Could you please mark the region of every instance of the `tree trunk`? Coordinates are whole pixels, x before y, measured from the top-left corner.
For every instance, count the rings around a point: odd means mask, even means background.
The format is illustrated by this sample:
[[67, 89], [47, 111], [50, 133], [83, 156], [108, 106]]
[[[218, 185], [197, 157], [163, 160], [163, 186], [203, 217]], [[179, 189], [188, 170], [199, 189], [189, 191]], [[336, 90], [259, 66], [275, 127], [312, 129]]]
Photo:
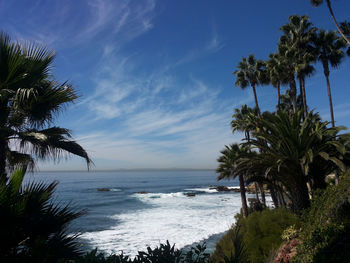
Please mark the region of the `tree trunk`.
[[324, 70], [324, 74], [326, 78], [327, 83], [327, 87], [329, 102], [330, 111], [332, 127], [335, 127], [334, 113], [333, 109], [332, 98], [330, 85], [329, 76], [330, 72], [329, 70], [328, 61], [325, 60], [323, 61], [322, 62]]
[[7, 144], [6, 140], [2, 137], [0, 137], [0, 179], [1, 181], [4, 180], [6, 181], [7, 177], [6, 170], [6, 154]]
[[255, 85], [253, 83], [252, 85], [254, 96], [256, 107], [258, 111], [258, 115], [260, 116], [260, 111], [259, 107], [258, 102], [256, 91]]
[[300, 77], [299, 80], [300, 89], [300, 93], [302, 97], [303, 104], [304, 118], [305, 119], [307, 115], [307, 106], [305, 90], [305, 81], [303, 77]]
[[260, 203], [260, 201], [258, 191], [258, 186], [257, 182], [254, 182], [254, 186], [256, 198], [258, 203]]
[[248, 215], [248, 209], [246, 197], [246, 192], [244, 180], [243, 175], [239, 175], [240, 190], [241, 196], [242, 207], [243, 215], [246, 218]]
[[335, 18], [335, 16], [332, 9], [330, 0], [326, 0], [328, 8], [330, 12], [332, 18], [339, 32], [344, 39], [347, 43], [349, 45], [350, 45], [350, 41], [345, 35], [341, 29]]
[[293, 107], [293, 112], [296, 113], [297, 111], [297, 98], [296, 100], [297, 94], [296, 83], [294, 77], [294, 75], [290, 80], [290, 96], [292, 101]]
[[274, 204], [275, 208], [278, 208], [279, 206], [279, 204], [277, 196], [275, 191], [274, 186], [275, 185], [272, 184], [268, 185], [269, 191], [270, 189], [271, 198]]
[[278, 83], [277, 86], [277, 98], [278, 102], [277, 106], [277, 110], [279, 110], [280, 106], [280, 83]]
[[304, 182], [295, 187], [294, 191], [291, 191], [291, 196], [293, 204], [293, 208], [295, 212], [299, 212], [304, 209], [309, 207], [310, 203], [306, 182]]
[[283, 192], [279, 191], [278, 190], [278, 195], [280, 202], [281, 206], [286, 207], [286, 203], [283, 195]]
[[259, 183], [259, 188], [261, 196], [262, 202], [266, 207], [266, 201], [264, 188], [263, 183]]

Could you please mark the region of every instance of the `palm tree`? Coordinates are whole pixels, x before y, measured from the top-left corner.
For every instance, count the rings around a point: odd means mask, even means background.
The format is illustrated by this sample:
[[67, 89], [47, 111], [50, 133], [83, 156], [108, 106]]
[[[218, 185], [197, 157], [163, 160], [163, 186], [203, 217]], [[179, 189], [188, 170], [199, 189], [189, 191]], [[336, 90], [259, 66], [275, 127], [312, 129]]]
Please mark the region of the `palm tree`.
[[[237, 144], [231, 144], [230, 146], [226, 146], [221, 152], [221, 156], [217, 160], [219, 164], [218, 168], [216, 170], [217, 173], [219, 173], [218, 180], [225, 179], [233, 179], [237, 176], [232, 176], [236, 165], [237, 160], [245, 155], [249, 154], [248, 153], [247, 149], [241, 147]], [[242, 206], [243, 216], [246, 217], [248, 216], [248, 208], [246, 198], [246, 192], [244, 180], [243, 173], [238, 175], [239, 179]]]
[[[241, 109], [235, 109], [235, 113], [233, 114], [231, 124], [232, 132], [234, 133], [237, 131], [244, 132], [245, 136], [245, 140], [249, 142], [250, 140], [250, 134], [255, 128], [256, 130], [256, 123], [255, 119], [258, 114], [257, 108], [253, 109], [247, 106], [248, 105], [243, 105], [242, 104]], [[257, 201], [260, 202], [259, 197], [258, 190], [258, 186], [257, 182], [254, 182], [254, 185], [256, 197]], [[262, 198], [263, 199], [264, 194], [263, 189], [259, 189], [261, 190]]]
[[296, 113], [297, 111], [297, 90], [295, 78], [295, 66], [297, 62], [296, 60], [297, 52], [295, 48], [292, 48], [287, 44], [280, 42], [278, 46], [278, 53], [281, 58], [286, 66], [285, 69], [285, 73], [287, 76], [288, 81], [289, 85], [289, 94], [292, 104], [293, 108], [293, 112]]
[[281, 85], [283, 85], [288, 83], [288, 81], [287, 77], [285, 73], [285, 68], [287, 66], [283, 64], [283, 59], [277, 54], [269, 54], [269, 59], [266, 63], [266, 67], [269, 80], [269, 81], [277, 90], [277, 109], [279, 109], [280, 105], [280, 99], [281, 95], [280, 90]]
[[[336, 27], [338, 31], [346, 42], [347, 42], [348, 45], [350, 45], [350, 41], [349, 37], [346, 36], [343, 31], [341, 27], [338, 23], [336, 19], [331, 5], [331, 1], [330, 0], [326, 0], [326, 3], [332, 18], [333, 22], [334, 22]], [[317, 7], [322, 4], [323, 4], [324, 1], [322, 0], [310, 0], [312, 5], [316, 6]]]
[[314, 61], [314, 54], [311, 42], [312, 33], [316, 30], [309, 21], [309, 17], [305, 15], [301, 16], [295, 15], [289, 16], [289, 23], [281, 27], [284, 34], [280, 40], [280, 45], [284, 47], [280, 50], [284, 56], [290, 68], [291, 94], [295, 106], [294, 111], [296, 111], [296, 98], [297, 94], [295, 80], [295, 74], [296, 74], [300, 84], [300, 94], [302, 95], [304, 112], [304, 118], [307, 113], [307, 109], [305, 85], [305, 77], [311, 75], [314, 70], [313, 66], [309, 65]]
[[[319, 116], [311, 111], [303, 120], [303, 113], [300, 109], [296, 114], [290, 115], [284, 111], [279, 111], [275, 114], [265, 114], [264, 117], [259, 119], [259, 126], [263, 128], [254, 132], [254, 138], [246, 146], [256, 147], [261, 152], [249, 158], [241, 158], [236, 164], [236, 168], [233, 176], [240, 174], [243, 171], [249, 174], [262, 173], [280, 183], [287, 191], [289, 197], [293, 203], [293, 208], [298, 211], [308, 207], [309, 205], [309, 195], [313, 189], [316, 189], [314, 182], [324, 180], [331, 170], [345, 170], [343, 161], [348, 149], [343, 145], [349, 145], [350, 134], [346, 134], [338, 135], [342, 127], [328, 128], [328, 122], [321, 122]], [[320, 164], [328, 169], [318, 169]]]
[[326, 79], [330, 110], [332, 126], [335, 127], [335, 123], [333, 107], [331, 91], [329, 78], [330, 72], [329, 68], [329, 64], [334, 68], [338, 67], [344, 57], [344, 53], [341, 49], [345, 47], [342, 41], [340, 41], [337, 35], [334, 31], [329, 31], [319, 30], [319, 32], [313, 36], [313, 40], [316, 50], [317, 60], [321, 62], [324, 70], [324, 74]]
[[[348, 39], [350, 39], [350, 22], [349, 22], [346, 21], [342, 22], [340, 26], [341, 26], [341, 28], [346, 36], [347, 36]], [[349, 57], [350, 55], [350, 46], [348, 45], [346, 49], [346, 53]]]
[[256, 91], [256, 86], [266, 84], [266, 80], [265, 63], [261, 60], [257, 60], [253, 54], [251, 54], [246, 58], [242, 58], [242, 61], [238, 63], [237, 69], [233, 73], [236, 77], [235, 86], [244, 89], [250, 85], [253, 90], [256, 108], [259, 115], [260, 113]]
[[[35, 158], [44, 159], [52, 159], [57, 160], [63, 153], [70, 153], [84, 158], [89, 166], [91, 161], [87, 153], [79, 144], [72, 140], [71, 134], [68, 129], [52, 126], [54, 118], [68, 103], [71, 103], [78, 97], [72, 86], [66, 82], [60, 84], [53, 77], [51, 73], [52, 64], [54, 59], [54, 52], [47, 50], [46, 48], [34, 45], [22, 45], [12, 42], [9, 36], [4, 33], [0, 33], [0, 150], [0, 178], [6, 181], [6, 169], [12, 169], [18, 165], [23, 163], [31, 165], [32, 168], [35, 163]], [[10, 140], [12, 145], [16, 145], [18, 149], [14, 150], [10, 145]]]
[[53, 194], [58, 182], [54, 182], [47, 185], [43, 183], [30, 183], [24, 184], [23, 179], [26, 171], [26, 167], [21, 167], [13, 173], [7, 182], [0, 181], [0, 203], [1, 219], [0, 238], [1, 242], [0, 251], [0, 262], [62, 262], [58, 260], [66, 259], [70, 260], [82, 254], [80, 246], [76, 239], [77, 235], [67, 234], [67, 227], [72, 221], [82, 215], [83, 211], [75, 211], [68, 205], [64, 206], [52, 200]]

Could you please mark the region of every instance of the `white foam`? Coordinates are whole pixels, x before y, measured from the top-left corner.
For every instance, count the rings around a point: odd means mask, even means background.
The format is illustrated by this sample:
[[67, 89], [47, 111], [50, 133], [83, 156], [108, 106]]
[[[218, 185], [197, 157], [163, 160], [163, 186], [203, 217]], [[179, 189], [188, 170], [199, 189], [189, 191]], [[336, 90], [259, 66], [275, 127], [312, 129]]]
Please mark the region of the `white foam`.
[[215, 195], [207, 194], [197, 195], [194, 197], [188, 197], [181, 192], [167, 194], [161, 193], [135, 194], [134, 197], [149, 205], [143, 209], [130, 213], [121, 214], [111, 217], [116, 220], [116, 225], [110, 229], [101, 231], [83, 233], [82, 237], [90, 241], [92, 246], [96, 247], [109, 253], [119, 253], [122, 251], [126, 254], [134, 256], [141, 250], [145, 250], [147, 245], [154, 247], [167, 240], [171, 243], [176, 243], [176, 247], [180, 248], [205, 239], [214, 234], [225, 232], [234, 222], [234, 215], [240, 210], [241, 204], [240, 195], [237, 193], [220, 193]]
[[211, 193], [215, 193], [219, 192], [215, 189], [207, 188], [191, 188], [187, 189], [184, 190], [188, 191], [194, 191], [198, 192]]
[[118, 192], [123, 190], [116, 188], [112, 188], [108, 190]]

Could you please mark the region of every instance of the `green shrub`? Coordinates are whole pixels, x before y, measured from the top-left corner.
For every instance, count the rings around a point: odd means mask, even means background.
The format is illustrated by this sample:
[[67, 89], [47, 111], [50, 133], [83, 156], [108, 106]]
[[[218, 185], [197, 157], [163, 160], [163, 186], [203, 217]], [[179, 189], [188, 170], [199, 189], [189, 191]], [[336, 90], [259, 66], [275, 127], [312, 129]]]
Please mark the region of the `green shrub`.
[[1, 215], [0, 238], [0, 262], [53, 263], [63, 258], [74, 258], [78, 256], [82, 253], [75, 235], [68, 234], [67, 227], [71, 221], [82, 215], [82, 211], [75, 211], [69, 205], [63, 206], [53, 202], [52, 197], [58, 182], [48, 184], [31, 182], [33, 183], [23, 184], [26, 168], [22, 167], [13, 173], [7, 182], [0, 180], [0, 211]]
[[325, 190], [315, 195], [312, 202], [311, 208], [305, 213], [302, 228], [301, 236], [303, 243], [299, 245], [297, 255], [293, 258], [293, 262], [343, 262], [350, 257], [350, 172], [344, 175], [337, 186], [330, 186]]
[[293, 213], [285, 209], [280, 208], [272, 210], [266, 209], [260, 212], [256, 212], [252, 213], [246, 218], [239, 216], [237, 222], [217, 244], [216, 249], [211, 258], [212, 262], [225, 262], [225, 257], [229, 258], [235, 253], [233, 239], [234, 241], [236, 227], [240, 225], [240, 235], [242, 238], [242, 242], [246, 250], [247, 258], [248, 262], [263, 262], [267, 259], [271, 252], [278, 248], [282, 242], [281, 235], [285, 229], [292, 225], [299, 226], [299, 218]]
[[[191, 247], [189, 251], [185, 252], [177, 249], [167, 241], [166, 244], [161, 244], [157, 247], [153, 249], [149, 247], [147, 247], [146, 251], [139, 251], [137, 256], [133, 259], [127, 256], [122, 253], [118, 255], [113, 254], [108, 256], [97, 252], [97, 249], [95, 249], [83, 256], [75, 260], [74, 263], [158, 263], [203, 263], [207, 262], [209, 258], [209, 254], [205, 253], [206, 248], [206, 244], [199, 244], [194, 247]], [[64, 263], [70, 263], [70, 261]]]

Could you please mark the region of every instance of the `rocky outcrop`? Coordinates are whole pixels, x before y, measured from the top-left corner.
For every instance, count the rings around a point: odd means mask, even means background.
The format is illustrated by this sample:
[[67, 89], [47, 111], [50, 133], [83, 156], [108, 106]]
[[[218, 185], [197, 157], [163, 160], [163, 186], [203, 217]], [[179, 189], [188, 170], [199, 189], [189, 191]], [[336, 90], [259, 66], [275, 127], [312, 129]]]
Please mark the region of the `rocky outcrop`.
[[216, 187], [211, 187], [208, 189], [213, 190], [217, 190], [219, 192], [240, 192], [240, 190], [236, 188], [230, 188], [226, 186], [214, 186]]

